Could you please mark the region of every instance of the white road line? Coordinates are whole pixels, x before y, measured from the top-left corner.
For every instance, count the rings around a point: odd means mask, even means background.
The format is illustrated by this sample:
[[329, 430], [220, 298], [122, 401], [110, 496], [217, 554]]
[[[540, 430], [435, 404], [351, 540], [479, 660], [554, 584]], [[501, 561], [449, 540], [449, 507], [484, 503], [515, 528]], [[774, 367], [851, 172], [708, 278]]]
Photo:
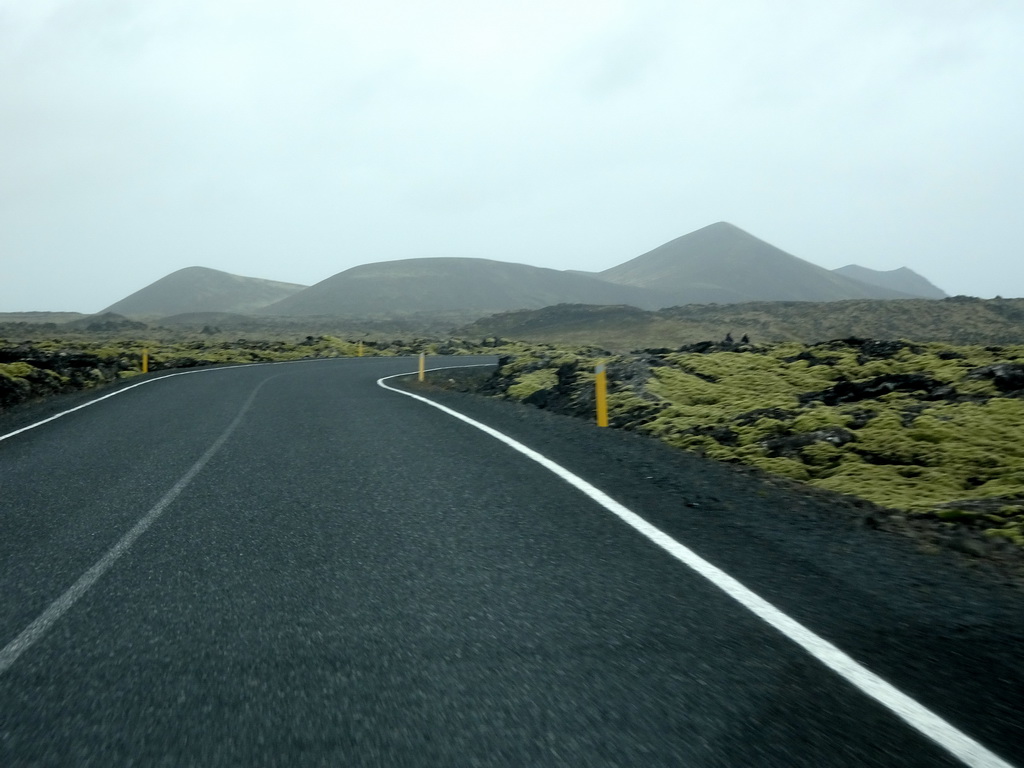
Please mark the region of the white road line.
[[794, 642], [846, 680], [887, 708], [915, 729], [938, 744], [970, 768], [1014, 768], [1013, 766], [918, 702], [783, 612], [735, 579], [572, 472], [512, 438], [484, 424], [429, 399], [388, 385], [386, 380], [415, 374], [407, 373], [378, 379], [379, 386], [425, 403], [482, 431], [536, 462], [576, 488], [705, 578], [739, 603]]
[[[56, 414], [47, 418], [0, 436], [0, 442], [63, 417], [74, 412], [85, 408], [107, 399], [121, 394], [137, 387], [172, 377], [202, 372], [197, 370], [169, 374], [139, 382], [99, 397], [75, 407]], [[221, 369], [202, 369], [206, 370], [223, 370]]]
[[167, 374], [149, 379], [127, 386], [64, 411], [6, 434], [0, 435], [0, 442], [48, 423], [80, 410], [144, 385], [174, 377], [194, 374], [261, 366], [316, 362], [328, 360], [351, 359], [349, 358], [316, 358], [300, 360], [242, 364], [226, 366], [213, 366]]
[[267, 378], [256, 387], [245, 402], [236, 417], [207, 450], [167, 492], [111, 549], [60, 596], [49, 605], [40, 615], [0, 652], [0, 675], [4, 674], [16, 661], [18, 657], [43, 637], [48, 630], [59, 620], [132, 545], [163, 513], [221, 448], [240, 424], [264, 384], [272, 379]]
[[[152, 525], [221, 448], [242, 421], [261, 388], [274, 377], [270, 377], [257, 385], [232, 422], [207, 450], [149, 511], [98, 561], [91, 567], [69, 588], [46, 608], [40, 615], [0, 652], [0, 675], [4, 674], [20, 656], [41, 638]], [[306, 363], [355, 358], [318, 358], [304, 360], [257, 363], [193, 370], [168, 374], [131, 385], [17, 430], [0, 437], [1, 441], [142, 385], [177, 376], [220, 370], [232, 370], [244, 367]], [[477, 365], [452, 367], [478, 367]]]

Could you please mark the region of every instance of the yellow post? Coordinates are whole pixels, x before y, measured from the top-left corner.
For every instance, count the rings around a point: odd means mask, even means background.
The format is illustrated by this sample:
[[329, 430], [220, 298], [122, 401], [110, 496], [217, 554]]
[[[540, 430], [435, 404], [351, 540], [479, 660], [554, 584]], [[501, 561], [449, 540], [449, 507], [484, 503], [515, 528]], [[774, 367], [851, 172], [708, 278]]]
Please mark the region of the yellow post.
[[425, 353], [421, 353], [419, 359], [419, 369], [418, 380], [422, 383], [425, 379]]
[[363, 356], [363, 343], [360, 339], [358, 342], [357, 353], [358, 358]]
[[148, 349], [143, 349], [142, 354], [142, 361], [141, 365], [142, 369], [142, 373], [148, 373], [149, 369], [149, 356]]
[[596, 392], [596, 405], [597, 425], [600, 427], [608, 427], [608, 417], [607, 392], [607, 376], [604, 364], [600, 364], [595, 368], [596, 376], [595, 380]]

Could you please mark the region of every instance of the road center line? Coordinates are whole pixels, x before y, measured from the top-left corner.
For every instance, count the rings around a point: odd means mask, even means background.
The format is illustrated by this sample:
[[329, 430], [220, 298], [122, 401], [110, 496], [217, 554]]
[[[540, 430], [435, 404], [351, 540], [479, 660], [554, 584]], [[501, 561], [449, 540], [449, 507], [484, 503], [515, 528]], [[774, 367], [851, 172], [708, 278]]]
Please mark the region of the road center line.
[[261, 388], [274, 377], [269, 377], [260, 383], [249, 396], [234, 419], [207, 450], [142, 518], [69, 588], [55, 600], [30, 624], [19, 635], [0, 651], [0, 675], [4, 674], [22, 654], [38, 641], [115, 563], [133, 544], [142, 534], [146, 532], [222, 447], [241, 423]]
[[476, 428], [505, 444], [544, 467], [580, 491], [716, 586], [743, 606], [811, 654], [826, 666], [891, 711], [913, 728], [936, 743], [971, 768], [1015, 768], [1007, 762], [939, 716], [855, 660], [839, 648], [802, 625], [731, 576], [606, 494], [567, 469], [503, 433], [428, 398], [396, 388], [385, 383], [389, 379], [416, 374], [410, 373], [380, 378], [376, 383], [383, 388], [420, 401]]

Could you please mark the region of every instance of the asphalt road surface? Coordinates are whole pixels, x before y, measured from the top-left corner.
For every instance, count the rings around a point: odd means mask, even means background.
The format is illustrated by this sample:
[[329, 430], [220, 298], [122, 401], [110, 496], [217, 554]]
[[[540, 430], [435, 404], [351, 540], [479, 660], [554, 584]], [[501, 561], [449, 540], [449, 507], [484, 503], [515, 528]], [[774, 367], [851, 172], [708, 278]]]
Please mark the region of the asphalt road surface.
[[[153, 380], [0, 442], [0, 766], [836, 766], [1024, 766], [1022, 674], [1014, 606], [967, 574], [960, 578], [875, 532], [814, 522], [812, 511], [780, 508], [776, 490], [757, 491], [723, 516], [726, 475], [650, 441], [508, 404], [443, 393], [432, 395], [557, 460], [877, 672], [967, 740], [966, 759], [928, 737], [571, 484], [493, 437], [431, 406], [377, 385], [378, 378], [415, 369], [410, 359], [366, 358], [227, 368]], [[60, 402], [23, 411], [0, 435], [60, 408]]]

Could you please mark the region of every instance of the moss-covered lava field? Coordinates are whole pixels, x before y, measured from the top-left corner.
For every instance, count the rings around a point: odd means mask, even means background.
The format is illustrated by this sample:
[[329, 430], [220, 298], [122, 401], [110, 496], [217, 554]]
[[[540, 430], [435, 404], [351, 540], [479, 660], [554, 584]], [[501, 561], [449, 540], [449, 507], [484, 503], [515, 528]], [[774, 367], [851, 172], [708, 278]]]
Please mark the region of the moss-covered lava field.
[[642, 431], [675, 446], [718, 460], [745, 464], [810, 485], [863, 498], [887, 508], [946, 524], [984, 530], [985, 536], [1024, 546], [1024, 346], [974, 346], [849, 339], [811, 345], [792, 343], [753, 345], [709, 342], [673, 350], [655, 349], [628, 355], [611, 355], [594, 348], [573, 349], [531, 344], [505, 346], [501, 370], [487, 385], [490, 393], [563, 412], [590, 417], [594, 411], [594, 364], [608, 365], [610, 426]]

